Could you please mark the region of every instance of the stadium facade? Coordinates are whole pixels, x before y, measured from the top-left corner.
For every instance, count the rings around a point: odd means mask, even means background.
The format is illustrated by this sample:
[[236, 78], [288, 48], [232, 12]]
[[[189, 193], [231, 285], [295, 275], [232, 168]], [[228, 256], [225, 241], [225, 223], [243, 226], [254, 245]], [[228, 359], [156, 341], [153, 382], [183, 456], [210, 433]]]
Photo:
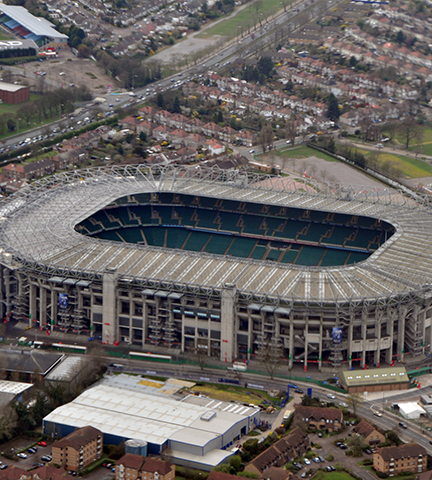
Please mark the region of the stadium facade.
[[284, 178], [199, 168], [133, 166], [92, 169], [60, 174], [40, 180], [5, 200], [0, 205], [1, 276], [0, 313], [8, 320], [23, 320], [34, 326], [95, 336], [108, 344], [124, 342], [150, 350], [152, 344], [171, 352], [201, 349], [225, 362], [248, 357], [268, 348], [280, 348], [288, 362], [348, 367], [403, 361], [406, 354], [419, 355], [430, 351], [431, 337], [432, 217], [430, 209], [396, 191], [317, 186], [311, 178], [304, 183]]

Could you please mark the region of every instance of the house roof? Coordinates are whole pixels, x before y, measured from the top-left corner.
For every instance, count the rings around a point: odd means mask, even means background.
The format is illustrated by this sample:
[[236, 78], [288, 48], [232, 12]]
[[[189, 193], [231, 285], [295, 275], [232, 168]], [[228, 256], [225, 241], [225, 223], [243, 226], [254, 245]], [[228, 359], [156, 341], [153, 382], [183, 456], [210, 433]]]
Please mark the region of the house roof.
[[376, 453], [382, 457], [384, 461], [388, 461], [392, 459], [396, 460], [408, 457], [417, 457], [420, 455], [425, 456], [427, 452], [425, 448], [415, 443], [411, 443], [398, 446], [384, 447], [377, 449]]
[[340, 377], [341, 382], [348, 387], [357, 386], [370, 385], [391, 384], [409, 382], [409, 379], [405, 367], [390, 367], [388, 368], [371, 369], [356, 371], [345, 371], [341, 372]]
[[98, 437], [103, 435], [101, 431], [91, 426], [84, 426], [86, 427], [79, 428], [64, 438], [54, 443], [52, 447], [62, 448], [66, 447], [71, 447], [75, 449], [78, 449], [86, 445], [90, 442], [97, 439]]
[[319, 420], [322, 419], [331, 420], [335, 421], [342, 422], [342, 416], [343, 414], [341, 409], [333, 408], [320, 407], [316, 407], [298, 406], [295, 410], [295, 415], [304, 418]]
[[15, 466], [12, 466], [7, 469], [3, 470], [0, 470], [0, 479], [3, 480], [18, 480], [23, 476], [27, 476], [28, 472], [20, 468]]
[[145, 459], [142, 456], [129, 453], [127, 453], [116, 462], [116, 465], [123, 465], [127, 468], [136, 469], [134, 470], [139, 470]]
[[263, 480], [287, 480], [292, 477], [293, 477], [293, 474], [288, 470], [286, 470], [282, 468], [274, 467], [273, 466], [267, 469], [262, 473], [261, 478]]
[[208, 480], [238, 480], [239, 477], [237, 475], [233, 475], [226, 473], [212, 470], [209, 475], [208, 478]]
[[157, 472], [162, 475], [166, 475], [167, 474], [171, 471], [173, 464], [169, 462], [154, 458], [149, 458], [140, 469], [140, 471], [148, 472], [153, 473]]
[[366, 421], [365, 420], [361, 420], [359, 424], [356, 425], [353, 429], [354, 432], [364, 437], [368, 436], [376, 430], [373, 426]]

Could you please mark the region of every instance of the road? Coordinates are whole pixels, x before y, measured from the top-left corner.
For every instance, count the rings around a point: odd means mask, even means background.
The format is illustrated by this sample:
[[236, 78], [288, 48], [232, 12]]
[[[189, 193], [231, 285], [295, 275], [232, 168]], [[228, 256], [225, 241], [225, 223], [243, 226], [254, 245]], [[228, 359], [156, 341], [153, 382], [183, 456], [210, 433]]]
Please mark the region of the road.
[[[142, 375], [167, 377], [172, 376], [192, 381], [200, 381], [218, 383], [220, 378], [225, 378], [239, 381], [243, 387], [246, 383], [250, 388], [267, 390], [274, 389], [286, 390], [288, 381], [276, 378], [272, 380], [267, 376], [246, 372], [236, 372], [206, 369], [202, 370], [198, 367], [187, 365], [157, 364], [153, 362], [144, 362], [135, 360], [121, 359], [125, 371]], [[385, 430], [395, 430], [404, 442], [414, 441], [426, 448], [429, 454], [432, 454], [432, 435], [427, 432], [423, 433], [420, 427], [410, 422], [405, 421], [409, 428], [404, 429], [399, 426], [400, 417], [382, 409], [382, 416], [378, 417], [372, 412], [377, 410], [377, 404], [383, 405], [385, 401], [389, 405], [394, 402], [407, 401], [409, 397], [427, 394], [432, 394], [432, 385], [420, 389], [397, 392], [393, 396], [371, 401], [366, 399], [361, 406], [357, 408], [356, 413], [363, 418], [375, 424]], [[312, 395], [324, 402], [332, 402], [336, 404], [347, 402], [347, 395], [330, 391], [326, 389], [310, 383], [296, 381], [296, 385], [306, 392], [308, 387], [312, 387], [313, 391]], [[366, 473], [363, 478], [369, 479]], [[328, 398], [331, 394], [336, 398]], [[110, 362], [113, 358], [106, 357]]]

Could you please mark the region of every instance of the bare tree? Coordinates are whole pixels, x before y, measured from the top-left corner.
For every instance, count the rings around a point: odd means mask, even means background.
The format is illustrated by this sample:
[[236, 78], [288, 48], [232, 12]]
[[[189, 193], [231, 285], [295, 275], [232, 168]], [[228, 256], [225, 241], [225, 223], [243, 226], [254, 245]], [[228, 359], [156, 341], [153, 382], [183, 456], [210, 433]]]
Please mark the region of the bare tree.
[[296, 143], [295, 142], [297, 131], [297, 127], [295, 117], [286, 122], [285, 131], [285, 133], [286, 139], [290, 141], [292, 146]]
[[283, 352], [282, 347], [278, 339], [273, 338], [270, 340], [265, 342], [259, 349], [257, 355], [258, 360], [263, 364], [266, 370], [273, 380], [274, 376], [281, 364], [281, 359]]
[[364, 401], [364, 399], [361, 393], [353, 393], [348, 396], [346, 400], [350, 408], [352, 408], [354, 414], [356, 414], [356, 412], [357, 408], [361, 407]]
[[205, 348], [201, 345], [197, 345], [194, 352], [195, 354], [195, 358], [197, 361], [199, 365], [201, 370], [204, 370], [206, 360], [208, 356], [208, 353], [206, 348]]
[[422, 139], [423, 135], [423, 128], [418, 122], [416, 118], [412, 116], [407, 116], [404, 121], [400, 123], [399, 128], [399, 132], [404, 142], [406, 150], [408, 150], [410, 143], [414, 140], [420, 143]]

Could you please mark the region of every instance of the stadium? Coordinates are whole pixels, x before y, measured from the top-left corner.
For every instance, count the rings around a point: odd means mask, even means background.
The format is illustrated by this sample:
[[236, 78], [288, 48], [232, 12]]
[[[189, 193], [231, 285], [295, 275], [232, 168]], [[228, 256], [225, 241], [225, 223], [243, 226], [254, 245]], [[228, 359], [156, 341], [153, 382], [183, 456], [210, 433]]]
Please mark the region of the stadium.
[[224, 362], [250, 358], [269, 349], [280, 351], [291, 367], [295, 361], [309, 366], [346, 368], [403, 361], [408, 354], [415, 356], [430, 352], [431, 337], [432, 215], [425, 201], [409, 199], [396, 190], [325, 186], [310, 179], [302, 180], [204, 168], [130, 166], [90, 169], [59, 174], [39, 180], [1, 202], [0, 240], [1, 244], [1, 315], [9, 322], [22, 322], [50, 330], [89, 335], [109, 345], [123, 343], [141, 350], [173, 353], [202, 350]]

